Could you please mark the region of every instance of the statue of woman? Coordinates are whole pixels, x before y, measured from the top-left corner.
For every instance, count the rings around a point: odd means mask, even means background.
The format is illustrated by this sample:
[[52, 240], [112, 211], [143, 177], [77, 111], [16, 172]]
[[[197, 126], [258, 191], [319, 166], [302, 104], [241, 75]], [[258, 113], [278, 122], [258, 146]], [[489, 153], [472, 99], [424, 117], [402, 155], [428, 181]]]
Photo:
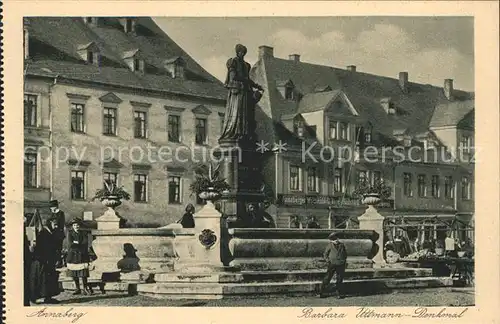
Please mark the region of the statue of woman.
[[247, 52], [247, 48], [239, 43], [235, 48], [236, 53], [236, 57], [229, 59], [226, 65], [228, 70], [225, 85], [229, 89], [228, 93], [223, 131], [219, 141], [235, 140], [237, 141], [241, 139], [252, 140], [255, 136], [255, 105], [261, 99], [263, 88], [259, 85], [251, 80], [249, 76], [251, 67], [249, 63], [245, 62], [244, 57]]

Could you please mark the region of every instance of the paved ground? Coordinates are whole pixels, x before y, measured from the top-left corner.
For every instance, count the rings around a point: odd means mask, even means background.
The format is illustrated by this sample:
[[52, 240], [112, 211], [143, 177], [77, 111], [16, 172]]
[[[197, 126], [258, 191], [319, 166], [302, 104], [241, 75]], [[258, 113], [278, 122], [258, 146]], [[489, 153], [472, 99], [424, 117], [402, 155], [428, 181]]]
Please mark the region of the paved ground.
[[92, 296], [74, 296], [69, 292], [65, 292], [57, 297], [64, 305], [101, 306], [169, 306], [175, 307], [188, 306], [226, 307], [235, 306], [263, 307], [267, 306], [276, 307], [283, 307], [290, 306], [294, 307], [317, 306], [431, 306], [474, 306], [474, 295], [465, 291], [456, 291], [451, 288], [435, 288], [431, 289], [407, 290], [370, 296], [360, 296], [350, 297], [340, 300], [333, 298], [320, 299], [314, 296], [288, 296], [252, 297], [235, 297], [219, 300], [202, 300], [198, 301], [157, 299], [143, 296], [127, 296], [122, 293], [114, 293], [110, 292], [104, 295], [97, 293]]

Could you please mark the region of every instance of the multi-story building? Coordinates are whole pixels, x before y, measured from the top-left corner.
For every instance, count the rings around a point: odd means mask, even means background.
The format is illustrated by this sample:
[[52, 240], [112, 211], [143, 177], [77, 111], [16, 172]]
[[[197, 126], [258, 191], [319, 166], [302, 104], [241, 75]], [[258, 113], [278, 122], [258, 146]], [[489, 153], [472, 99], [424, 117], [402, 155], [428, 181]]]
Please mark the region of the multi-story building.
[[94, 217], [101, 215], [105, 209], [99, 201], [90, 201], [94, 194], [106, 182], [122, 186], [133, 196], [117, 210], [132, 223], [166, 224], [180, 218], [187, 203], [196, 203], [196, 198], [189, 192], [189, 185], [193, 177], [192, 164], [203, 160], [217, 143], [223, 121], [226, 93], [223, 84], [203, 69], [149, 18], [69, 17], [31, 17], [24, 20], [25, 79], [24, 86], [24, 129], [25, 147], [24, 176], [25, 210], [30, 213], [35, 208], [44, 209], [50, 199], [57, 199], [68, 217], [82, 216], [83, 212], [93, 212]]
[[334, 226], [335, 222], [329, 215], [342, 219], [346, 216], [360, 216], [365, 208], [351, 194], [361, 184], [383, 181], [392, 188], [392, 196], [378, 208], [386, 216], [401, 216], [419, 221], [436, 216], [443, 219], [460, 219], [467, 223], [474, 210], [473, 144], [474, 140], [474, 94], [454, 89], [452, 79], [445, 79], [443, 87], [411, 82], [407, 72], [401, 72], [395, 79], [361, 72], [353, 65], [343, 69], [302, 62], [297, 54], [290, 55], [289, 59], [275, 58], [272, 47], [262, 45], [259, 49], [259, 58], [252, 70], [254, 80], [266, 89], [256, 111], [259, 137], [266, 142], [287, 145], [278, 145], [265, 161], [266, 184], [273, 189], [277, 203], [273, 212], [280, 227], [287, 227], [291, 216], [316, 216], [322, 227]]

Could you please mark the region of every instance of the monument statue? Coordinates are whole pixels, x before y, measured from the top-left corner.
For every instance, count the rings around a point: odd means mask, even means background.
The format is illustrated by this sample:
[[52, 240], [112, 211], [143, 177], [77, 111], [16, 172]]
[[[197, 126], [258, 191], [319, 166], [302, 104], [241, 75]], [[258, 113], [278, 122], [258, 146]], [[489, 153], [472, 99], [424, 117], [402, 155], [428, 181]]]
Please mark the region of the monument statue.
[[218, 142], [237, 142], [241, 140], [253, 140], [255, 136], [255, 106], [262, 96], [263, 88], [259, 85], [250, 79], [250, 64], [244, 61], [244, 57], [247, 52], [247, 48], [239, 43], [235, 48], [236, 53], [236, 57], [230, 58], [227, 62], [227, 73], [225, 85], [228, 89], [228, 93], [225, 116], [222, 134]]

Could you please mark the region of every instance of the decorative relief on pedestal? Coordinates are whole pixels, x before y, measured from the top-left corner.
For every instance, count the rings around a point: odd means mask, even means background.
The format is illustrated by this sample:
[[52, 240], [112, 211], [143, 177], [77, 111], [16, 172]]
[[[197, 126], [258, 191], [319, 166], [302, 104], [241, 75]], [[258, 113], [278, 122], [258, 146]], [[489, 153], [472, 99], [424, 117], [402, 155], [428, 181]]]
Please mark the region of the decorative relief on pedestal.
[[201, 244], [207, 249], [209, 249], [213, 247], [217, 242], [217, 238], [216, 234], [213, 230], [209, 229], [204, 229], [200, 234], [198, 237]]

